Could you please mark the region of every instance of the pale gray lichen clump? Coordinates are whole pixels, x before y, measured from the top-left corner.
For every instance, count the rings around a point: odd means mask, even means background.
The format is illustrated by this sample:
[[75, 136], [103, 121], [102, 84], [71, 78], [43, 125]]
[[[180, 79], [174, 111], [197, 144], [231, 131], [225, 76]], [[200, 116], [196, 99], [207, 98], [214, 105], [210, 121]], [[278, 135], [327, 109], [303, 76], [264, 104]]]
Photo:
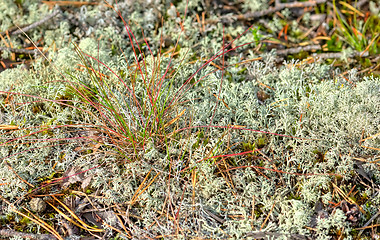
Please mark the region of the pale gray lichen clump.
[[[318, 217], [314, 207], [320, 202], [327, 206], [333, 199], [331, 192], [336, 179], [333, 174], [341, 175], [344, 181], [355, 176], [355, 158], [375, 156], [377, 151], [360, 146], [360, 139], [380, 133], [380, 78], [360, 78], [353, 69], [345, 80], [329, 66], [317, 63], [308, 65], [287, 61], [282, 67], [276, 68], [273, 54], [265, 54], [262, 60], [245, 65], [246, 71], [241, 66], [228, 68], [224, 77], [220, 72], [212, 73], [186, 92], [171, 117], [186, 109], [186, 113], [176, 123], [178, 129], [190, 126], [218, 126], [239, 125], [247, 128], [301, 138], [297, 139], [247, 131], [216, 128], [196, 128], [163, 146], [151, 139], [145, 150], [140, 152], [138, 161], [119, 164], [120, 160], [116, 154], [100, 151], [85, 155], [78, 151], [76, 147], [91, 148], [78, 141], [68, 141], [61, 145], [51, 146], [52, 142], [42, 140], [82, 136], [86, 131], [69, 131], [63, 128], [40, 132], [37, 136], [17, 139], [15, 144], [0, 147], [0, 159], [7, 162], [21, 178], [36, 186], [40, 185], [40, 179], [59, 171], [64, 172], [74, 166], [84, 170], [104, 164], [86, 173], [92, 180], [89, 187], [103, 197], [96, 200], [97, 204], [129, 204], [144, 178], [153, 168], [158, 177], [140, 196], [137, 204], [127, 207], [130, 214], [138, 216], [130, 226], [131, 233], [138, 237], [144, 234], [155, 236], [175, 233], [176, 227], [171, 220], [163, 217], [157, 225], [155, 220], [161, 211], [179, 212], [177, 222], [181, 227], [184, 239], [192, 236], [241, 239], [265, 225], [265, 231], [287, 234], [302, 234], [326, 240], [331, 230], [344, 228], [348, 235], [351, 228], [344, 212], [338, 209], [324, 217]], [[58, 100], [68, 94], [68, 85], [56, 68], [71, 81], [79, 80], [91, 84], [86, 73], [78, 70], [79, 59], [72, 45], [68, 45], [70, 28], [74, 23], [65, 19], [57, 28], [47, 31], [46, 41], [53, 43], [60, 36], [60, 50], [50, 53], [51, 65], [41, 58], [35, 61], [30, 70], [19, 68], [5, 70], [0, 75], [0, 90], [38, 96], [45, 99]], [[76, 37], [81, 39], [77, 42], [83, 51], [97, 58], [118, 74], [122, 69], [128, 77], [128, 67], [134, 60], [130, 46], [125, 46], [126, 35], [112, 10], [87, 6], [82, 8], [77, 21]], [[14, 94], [13, 106], [5, 106], [6, 95], [0, 95], [0, 124], [13, 124], [27, 130], [0, 132], [6, 141], [17, 138], [46, 126], [87, 123], [97, 124], [92, 117], [77, 110], [48, 101], [34, 102], [39, 99]], [[209, 35], [199, 41], [192, 20], [184, 20], [185, 40], [180, 41], [181, 48], [178, 58], [188, 61], [192, 56], [211, 57], [222, 45], [222, 28], [209, 29]], [[15, 175], [6, 164], [1, 163], [0, 171], [0, 192], [1, 196], [13, 202], [27, 193], [28, 185]], [[143, 1], [150, 15], [142, 21], [143, 9], [134, 1], [120, 2], [117, 7], [132, 14], [146, 31], [158, 20], [157, 10], [171, 9], [157, 1]], [[165, 94], [171, 97], [203, 63], [183, 64], [173, 61], [177, 74], [171, 79], [165, 79], [163, 87], [169, 89]], [[220, 158], [203, 160], [211, 156], [248, 151], [242, 147], [242, 143], [261, 149], [262, 153], [227, 159], [229, 166], [250, 166], [223, 172], [215, 164]], [[114, 84], [113, 93], [120, 102], [129, 92], [101, 65], [100, 70], [109, 77], [109, 83]], [[379, 169], [370, 162], [361, 165], [366, 172], [371, 173], [376, 184], [380, 184]], [[175, 39], [180, 33], [172, 21], [161, 29]], [[363, 206], [363, 210], [374, 213], [380, 204], [380, 196], [374, 195], [373, 206]], [[365, 140], [365, 146], [374, 148], [380, 145], [379, 137]], [[215, 69], [209, 66], [193, 78], [195, 82]], [[113, 54], [111, 47], [120, 43], [126, 55]], [[141, 79], [136, 84], [136, 95], [143, 96], [144, 89]], [[277, 166], [282, 173], [255, 169], [251, 166], [272, 169]], [[253, 41], [249, 35], [241, 37], [239, 44]], [[195, 179], [189, 172], [180, 172], [187, 167], [196, 170]], [[149, 39], [156, 45], [160, 35], [150, 35]], [[151, 73], [152, 60], [147, 56], [147, 71]], [[242, 59], [234, 55], [229, 61], [236, 64]], [[264, 91], [269, 97], [261, 100], [257, 94]], [[169, 58], [164, 56], [161, 66], [167, 66]], [[226, 32], [236, 35], [236, 29], [229, 27]], [[109, 37], [99, 40], [99, 52], [97, 38], [103, 34]], [[141, 34], [139, 27], [132, 25], [136, 34]], [[248, 7], [252, 10], [258, 8], [250, 1]], [[314, 232], [306, 228], [314, 221]], [[26, 143], [35, 138], [43, 139], [31, 144]], [[117, 225], [110, 216], [106, 222]], [[80, 102], [73, 102], [73, 107], [81, 107]], [[272, 217], [264, 224], [269, 211]], [[137, 129], [138, 125], [130, 124], [131, 129]], [[216, 100], [219, 93], [223, 103]], [[131, 113], [125, 110], [125, 116]]]
[[17, 6], [17, 1], [9, 0], [2, 0], [0, 7], [0, 20], [1, 18], [0, 27], [1, 31], [6, 30], [12, 27], [16, 24], [19, 26], [23, 26], [25, 24], [30, 24], [40, 20], [41, 16], [42, 16], [48, 12], [48, 5], [40, 5], [40, 3], [36, 1], [30, 0], [25, 0], [21, 2], [25, 8], [23, 13], [22, 9]]
[[[375, 135], [379, 130], [379, 97], [380, 83], [379, 79], [365, 78], [361, 80], [352, 78], [356, 83], [356, 88], [339, 78], [331, 79], [329, 75], [329, 67], [322, 65], [312, 65], [297, 67], [294, 63], [290, 63], [279, 69], [272, 68], [270, 62], [255, 62], [248, 67], [250, 73], [245, 81], [237, 82], [224, 80], [220, 97], [228, 105], [229, 109], [221, 104], [217, 108], [212, 125], [244, 125], [249, 128], [318, 140], [298, 140], [267, 135], [268, 152], [264, 151], [274, 162], [281, 163], [282, 171], [308, 173], [336, 173], [348, 178], [352, 175], [354, 161], [351, 156], [363, 156], [372, 152], [361, 147], [357, 143], [364, 128], [367, 136]], [[192, 191], [186, 191], [181, 206], [182, 214], [195, 208], [196, 219], [182, 219], [182, 227], [193, 232], [202, 221], [203, 234], [216, 237], [224, 235], [218, 230], [221, 226], [209, 218], [204, 208], [210, 207], [224, 218], [229, 219], [224, 213], [249, 216], [253, 197], [257, 205], [262, 205], [261, 211], [268, 212], [274, 203], [273, 216], [278, 219], [277, 225], [271, 230], [284, 232], [308, 234], [307, 230], [303, 228], [313, 216], [313, 205], [321, 198], [331, 201], [331, 196], [325, 190], [329, 188], [332, 177], [326, 176], [295, 177], [288, 174], [282, 174], [281, 178], [285, 185], [291, 187], [296, 179], [301, 190], [299, 199], [284, 200], [285, 192], [292, 190], [285, 187], [276, 188], [273, 179], [279, 179], [278, 174], [269, 172], [265, 174], [273, 180], [266, 179], [250, 169], [235, 170], [233, 175], [234, 189], [240, 193], [233, 196], [224, 178], [213, 174], [215, 167], [212, 163], [204, 162], [199, 163], [218, 142], [219, 137], [224, 139], [218, 149], [214, 151], [214, 155], [221, 154], [227, 145], [228, 138], [234, 142], [254, 142], [261, 134], [235, 130], [223, 137], [224, 130], [216, 129], [209, 129], [210, 142], [193, 149], [198, 137], [192, 133], [186, 142], [173, 143], [168, 146], [173, 159], [184, 147], [188, 152], [185, 158], [189, 158], [191, 167], [196, 166], [199, 171], [194, 202], [192, 200]], [[162, 169], [167, 163], [167, 155], [157, 152], [154, 145], [149, 145], [145, 161], [125, 164], [122, 169], [112, 164], [116, 160], [111, 156], [99, 154], [94, 156], [106, 161], [107, 165], [87, 173], [94, 176], [90, 187], [98, 189], [105, 198], [104, 202], [109, 204], [130, 201], [138, 184], [135, 177], [147, 174], [151, 168]], [[44, 148], [7, 158], [17, 173], [34, 185], [37, 179], [51, 174], [52, 165], [60, 159], [56, 169], [66, 170], [71, 166], [79, 166], [85, 169], [97, 165], [90, 156], [81, 157], [73, 152], [74, 143], [60, 147]], [[211, 94], [219, 89], [220, 75], [214, 74], [207, 78], [188, 92], [184, 97], [190, 102], [180, 107], [187, 108], [192, 115], [194, 125], [209, 125], [216, 99]], [[10, 79], [22, 78], [24, 83], [15, 85], [14, 91], [28, 94], [39, 95], [49, 99], [55, 99], [64, 88], [58, 84], [48, 84], [46, 89], [40, 87], [48, 76], [41, 71], [39, 75], [20, 69], [6, 70], [1, 75], [1, 88], [6, 90]], [[48, 122], [52, 125], [65, 122], [69, 119], [79, 121], [80, 117], [73, 116], [72, 111], [63, 109], [35, 114], [27, 106], [16, 110], [19, 114], [5, 113], [4, 123], [12, 123], [25, 127], [37, 126]], [[167, 189], [161, 184], [166, 181], [164, 173], [142, 194], [140, 203], [146, 207], [136, 210], [143, 219], [142, 226], [150, 225], [156, 209], [163, 209]], [[223, 231], [238, 238], [246, 232], [253, 231], [263, 223], [265, 217], [261, 216], [254, 221], [247, 217], [244, 221], [228, 220], [223, 223]], [[0, 179], [14, 179], [6, 188], [2, 187], [2, 196], [12, 199], [23, 195], [27, 186], [9, 171], [6, 165], [1, 165]], [[186, 182], [179, 173], [169, 183], [174, 203], [178, 201], [184, 188], [192, 189], [191, 184]], [[336, 214], [318, 222], [317, 229], [323, 237], [330, 228], [344, 225], [344, 219]], [[259, 89], [258, 81], [273, 87], [270, 98], [263, 102], [259, 101], [256, 94]], [[325, 158], [324, 162], [316, 162], [315, 151], [324, 152]], [[54, 137], [67, 137], [67, 132], [55, 131]], [[375, 146], [380, 143], [377, 139], [372, 139], [367, 142], [368, 146]], [[23, 145], [19, 145], [12, 153], [18, 152], [28, 149]], [[9, 154], [9, 149], [2, 148], [1, 159]], [[262, 167], [272, 168], [272, 163], [264, 161]], [[194, 70], [185, 66], [179, 74]], [[26, 133], [16, 132], [7, 137], [16, 137]], [[41, 142], [33, 146], [44, 147], [50, 144]], [[18, 102], [27, 101], [25, 97], [17, 97]], [[169, 231], [170, 226], [157, 231]], [[236, 165], [242, 164], [243, 159], [237, 160]], [[59, 158], [62, 153], [66, 154], [65, 158]], [[182, 169], [179, 161], [177, 168]], [[300, 113], [304, 116], [300, 122]], [[47, 134], [40, 134], [43, 139]]]

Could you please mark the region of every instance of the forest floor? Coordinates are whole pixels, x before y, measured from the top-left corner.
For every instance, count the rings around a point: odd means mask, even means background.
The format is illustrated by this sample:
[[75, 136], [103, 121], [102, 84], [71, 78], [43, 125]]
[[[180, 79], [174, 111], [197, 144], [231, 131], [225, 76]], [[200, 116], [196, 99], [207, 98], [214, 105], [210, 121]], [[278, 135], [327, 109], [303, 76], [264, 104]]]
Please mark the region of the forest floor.
[[0, 9], [0, 212], [0, 239], [285, 239], [377, 239], [380, 222], [380, 154], [380, 4], [375, 1], [334, 1], [324, 0], [302, 1], [219, 0], [175, 1], [53, 1], [5, 0]]

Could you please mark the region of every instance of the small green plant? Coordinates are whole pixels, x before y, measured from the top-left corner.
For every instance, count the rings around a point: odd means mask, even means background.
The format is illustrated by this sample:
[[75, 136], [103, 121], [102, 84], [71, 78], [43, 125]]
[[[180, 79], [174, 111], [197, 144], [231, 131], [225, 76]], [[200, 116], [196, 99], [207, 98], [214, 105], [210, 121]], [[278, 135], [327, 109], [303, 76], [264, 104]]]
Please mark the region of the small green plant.
[[261, 34], [260, 33], [260, 26], [256, 28], [252, 28], [251, 31], [254, 38], [254, 39], [256, 46], [260, 44], [261, 40], [263, 39], [263, 35]]
[[[371, 15], [366, 19], [364, 19], [364, 24], [356, 18], [358, 18], [357, 14], [364, 15], [354, 8], [348, 4], [344, 2], [340, 2], [343, 6], [347, 7], [354, 12], [348, 22], [339, 10], [336, 5], [335, 0], [333, 2], [335, 15], [339, 22], [339, 26], [338, 30], [340, 35], [343, 35], [339, 37], [342, 39], [350, 46], [354, 49], [360, 52], [367, 51], [371, 54], [379, 54], [380, 52], [379, 48], [380, 28], [380, 21], [379, 17], [375, 15]], [[339, 45], [338, 48], [339, 51]]]
[[327, 41], [327, 48], [329, 51], [336, 52], [342, 51], [343, 43], [339, 38], [337, 35], [333, 35], [330, 40]]

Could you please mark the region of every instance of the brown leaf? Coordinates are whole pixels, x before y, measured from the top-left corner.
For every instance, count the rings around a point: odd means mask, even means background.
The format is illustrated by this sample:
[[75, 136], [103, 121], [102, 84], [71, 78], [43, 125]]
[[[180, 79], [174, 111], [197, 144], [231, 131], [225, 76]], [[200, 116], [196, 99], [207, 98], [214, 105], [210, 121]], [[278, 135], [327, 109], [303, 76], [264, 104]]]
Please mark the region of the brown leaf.
[[[63, 188], [67, 188], [70, 184], [74, 184], [78, 182], [82, 182], [82, 183], [82, 185], [87, 187], [89, 183], [88, 184], [89, 179], [85, 178], [84, 174], [80, 168], [74, 166], [69, 169], [63, 174], [63, 178], [64, 178], [61, 184], [61, 185]], [[85, 181], [86, 181], [84, 184], [83, 182]]]

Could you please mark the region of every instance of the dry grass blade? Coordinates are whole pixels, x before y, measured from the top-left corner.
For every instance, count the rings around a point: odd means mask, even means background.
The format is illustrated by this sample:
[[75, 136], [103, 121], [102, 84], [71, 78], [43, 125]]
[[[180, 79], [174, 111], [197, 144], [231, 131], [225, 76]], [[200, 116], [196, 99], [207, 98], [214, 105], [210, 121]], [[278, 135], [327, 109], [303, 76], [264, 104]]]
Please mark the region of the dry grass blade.
[[169, 122], [164, 125], [164, 129], [165, 128], [176, 122], [185, 112], [187, 110], [185, 109], [173, 119]]
[[272, 207], [271, 207], [270, 211], [262, 224], [260, 228], [260, 232], [264, 227], [265, 225], [273, 211], [274, 207], [276, 203], [273, 203]]
[[[226, 102], [214, 93], [212, 93], [215, 98], [219, 101], [223, 101], [222, 102], [227, 109], [230, 110], [230, 109]], [[211, 95], [211, 92], [209, 88], [208, 87], [208, 91]]]
[[[129, 234], [129, 230], [128, 232], [123, 222], [119, 216], [117, 215], [119, 214], [115, 214], [115, 215], [119, 221], [122, 227], [127, 234], [128, 236], [126, 237], [131, 238], [132, 238], [130, 232]], [[125, 235], [124, 233], [123, 235]]]
[[12, 167], [8, 161], [4, 161], [4, 164], [7, 165], [8, 168], [22, 181], [26, 184], [33, 188], [35, 187], [34, 185], [28, 182], [19, 175]]
[[[42, 220], [38, 218], [35, 219], [30, 217], [15, 209], [11, 209], [16, 213], [17, 213], [39, 225], [46, 230], [52, 234], [58, 239], [60, 240], [64, 240], [55, 229], [48, 224]], [[26, 209], [24, 210], [28, 211], [31, 215], [33, 215], [35, 218], [36, 216]]]
[[76, 226], [85, 230], [90, 231], [97, 232], [101, 232], [104, 230], [98, 229], [90, 229], [86, 227], [84, 227], [73, 220], [52, 204], [49, 201], [48, 204], [63, 217], [70, 222]]
[[335, 189], [336, 189], [339, 194], [340, 195], [348, 202], [357, 206], [362, 214], [365, 214], [365, 212], [362, 207], [353, 200], [346, 195], [343, 190], [342, 190], [337, 186], [333, 183], [332, 184]]
[[85, 5], [98, 5], [101, 3], [95, 2], [90, 2], [72, 1], [43, 1], [41, 2], [52, 7], [56, 5], [61, 6], [65, 6], [69, 5], [73, 6], [77, 6], [79, 7]]
[[139, 193], [140, 189], [142, 189], [145, 182], [149, 176], [152, 170], [153, 169], [151, 169], [146, 176], [136, 191], [132, 197], [131, 202], [130, 200], [131, 205], [132, 205], [137, 194]]
[[375, 40], [379, 38], [380, 34], [377, 34], [371, 41], [365, 49], [360, 55], [361, 58], [369, 49], [372, 45], [374, 42], [375, 44]]
[[380, 151], [380, 148], [371, 147], [360, 145], [362, 147], [368, 149]]
[[[160, 172], [158, 172], [154, 178], [148, 183], [148, 185], [136, 195], [136, 194], [137, 192], [135, 194], [136, 196], [133, 199], [132, 197], [132, 201], [129, 203], [132, 205], [137, 201], [139, 196], [153, 183], [155, 179], [159, 176]], [[139, 190], [142, 185], [143, 184], [141, 184], [139, 188]]]
[[251, 217], [253, 221], [256, 219], [255, 210], [255, 195], [252, 195], [252, 204]]
[[35, 220], [41, 223], [45, 226], [50, 229], [52, 234], [59, 236], [59, 233], [51, 226], [34, 214], [27, 209], [26, 208], [22, 208], [35, 218]]
[[349, 4], [343, 1], [340, 1], [339, 3], [344, 6], [350, 9], [360, 16], [362, 17], [366, 16], [364, 14]]
[[371, 139], [377, 136], [380, 136], [380, 132], [378, 133], [364, 139], [363, 139], [358, 142], [363, 142], [367, 140]]
[[258, 57], [256, 58], [250, 59], [239, 62], [236, 64], [239, 65], [249, 63], [255, 61], [262, 60], [262, 57]]
[[289, 98], [285, 98], [285, 99], [278, 100], [274, 102], [271, 103], [270, 106], [277, 107], [281, 106], [280, 105], [276, 105], [276, 104], [284, 101], [289, 100]]
[[376, 224], [372, 225], [364, 227], [357, 228], [354, 230], [359, 230], [372, 229], [376, 227], [380, 227], [380, 224]]
[[195, 190], [197, 178], [197, 175], [195, 169], [196, 171], [196, 167], [194, 170], [193, 168], [192, 175], [192, 198], [193, 208], [193, 212], [195, 209]]
[[[84, 222], [77, 216], [76, 216], [74, 212], [64, 204], [60, 201], [54, 196], [52, 196], [54, 200], [55, 200], [70, 213], [70, 215], [80, 223], [88, 229], [85, 230], [96, 232], [102, 232], [105, 230], [100, 229], [90, 226]], [[57, 208], [52, 206], [52, 204], [50, 204], [56, 211], [57, 209]]]
[[130, 239], [133, 238], [129, 235], [127, 235], [122, 232], [118, 229], [104, 222], [103, 223], [103, 224], [119, 233], [125, 237]]
[[[224, 171], [227, 170], [228, 170], [227, 164], [226, 163], [225, 158], [221, 158], [223, 159], [216, 164], [216, 165], [220, 173], [230, 189], [233, 190], [235, 190], [235, 188], [230, 174], [229, 171]], [[234, 191], [232, 191], [233, 195], [236, 196], [236, 192]], [[221, 167], [219, 163], [223, 163], [223, 165]]]
[[0, 130], [17, 130], [18, 128], [18, 126], [10, 125], [0, 125]]
[[7, 203], [12, 211], [26, 218], [40, 226], [60, 240], [64, 240], [55, 229], [44, 221], [40, 219], [28, 210], [29, 209], [24, 208], [22, 208], [35, 218], [33, 218], [19, 211], [7, 200], [2, 196], [0, 194], [0, 199]]

